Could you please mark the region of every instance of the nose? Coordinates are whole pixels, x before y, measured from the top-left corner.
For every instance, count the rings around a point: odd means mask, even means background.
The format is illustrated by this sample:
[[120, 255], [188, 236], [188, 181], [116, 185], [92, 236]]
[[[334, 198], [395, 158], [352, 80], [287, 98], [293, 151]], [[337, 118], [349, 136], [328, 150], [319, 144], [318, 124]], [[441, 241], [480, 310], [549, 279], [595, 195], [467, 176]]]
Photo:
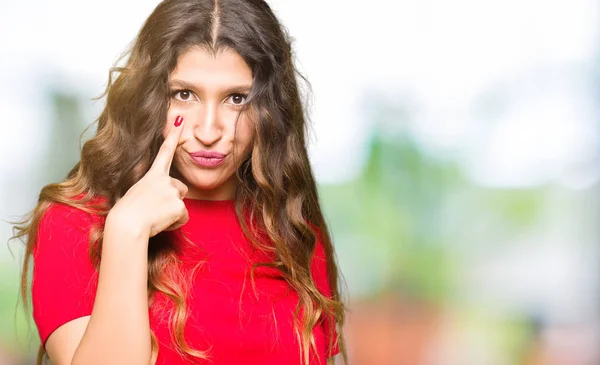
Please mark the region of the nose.
[[207, 103], [198, 114], [197, 122], [193, 126], [194, 130], [193, 131], [195, 138], [199, 140], [204, 146], [211, 146], [221, 139], [222, 135], [222, 127], [219, 121], [218, 108], [217, 108]]

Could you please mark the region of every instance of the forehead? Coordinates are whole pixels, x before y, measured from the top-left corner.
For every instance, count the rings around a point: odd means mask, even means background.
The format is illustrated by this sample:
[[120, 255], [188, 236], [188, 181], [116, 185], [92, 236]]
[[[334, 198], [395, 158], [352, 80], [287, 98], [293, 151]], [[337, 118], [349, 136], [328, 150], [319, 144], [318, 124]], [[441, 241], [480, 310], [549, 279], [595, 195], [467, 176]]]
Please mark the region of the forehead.
[[215, 53], [209, 52], [201, 47], [195, 47], [186, 51], [179, 56], [176, 67], [171, 74], [171, 79], [178, 79], [187, 81], [192, 83], [206, 85], [227, 85], [243, 83], [251, 84], [252, 80], [252, 71], [243, 58], [235, 51], [229, 48], [224, 48]]

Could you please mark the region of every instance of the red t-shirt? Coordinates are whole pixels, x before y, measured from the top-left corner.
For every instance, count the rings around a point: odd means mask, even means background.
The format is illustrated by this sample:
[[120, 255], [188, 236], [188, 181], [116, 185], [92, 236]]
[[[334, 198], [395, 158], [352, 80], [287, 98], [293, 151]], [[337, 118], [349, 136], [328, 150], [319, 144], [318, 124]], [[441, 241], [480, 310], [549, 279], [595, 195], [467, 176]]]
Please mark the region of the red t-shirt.
[[[267, 260], [267, 255], [253, 248], [244, 237], [234, 209], [234, 200], [214, 201], [184, 199], [191, 219], [181, 230], [199, 247], [183, 245], [174, 231], [168, 233], [181, 248], [183, 270], [191, 268], [200, 260], [206, 261], [194, 277], [187, 300], [190, 313], [184, 332], [188, 345], [199, 350], [209, 350], [211, 360], [193, 363], [218, 365], [231, 364], [300, 364], [299, 345], [293, 330], [293, 313], [299, 298], [276, 269], [257, 267], [254, 277], [256, 292], [252, 289], [249, 272], [252, 262]], [[98, 274], [93, 267], [89, 255], [89, 233], [92, 223], [102, 222], [101, 218], [62, 204], [52, 204], [41, 220], [34, 252], [34, 263], [32, 289], [33, 315], [43, 345], [51, 333], [60, 326], [74, 319], [91, 314], [96, 290]], [[171, 340], [169, 318], [155, 308], [172, 308], [165, 296], [158, 294], [149, 312], [151, 326], [159, 342], [158, 365], [190, 364], [177, 354]], [[336, 342], [331, 353], [327, 351], [330, 336], [336, 333], [329, 330], [334, 318], [326, 317], [313, 331], [320, 361], [311, 351], [311, 364], [325, 364], [326, 358], [340, 352]], [[326, 296], [332, 296], [327, 276], [325, 254], [322, 245], [318, 240], [311, 266], [311, 271], [317, 288]]]

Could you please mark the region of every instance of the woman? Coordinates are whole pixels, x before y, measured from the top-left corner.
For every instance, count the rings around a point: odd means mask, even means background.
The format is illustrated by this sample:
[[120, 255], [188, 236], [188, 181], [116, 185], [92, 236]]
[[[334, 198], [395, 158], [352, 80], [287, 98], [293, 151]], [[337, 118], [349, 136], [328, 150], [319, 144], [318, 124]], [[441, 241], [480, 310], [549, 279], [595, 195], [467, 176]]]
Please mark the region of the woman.
[[25, 300], [29, 291], [27, 271], [33, 257], [32, 298], [33, 314], [42, 342], [38, 364], [46, 354], [54, 365], [75, 364], [326, 364], [340, 351], [346, 359], [341, 330], [345, 312], [337, 287], [338, 273], [327, 227], [320, 209], [317, 191], [306, 151], [305, 118], [297, 83], [289, 39], [268, 5], [262, 0], [167, 0], [160, 3], [142, 27], [124, 67], [113, 69], [117, 79], [109, 78], [106, 105], [98, 120], [97, 135], [83, 145], [81, 159], [63, 182], [43, 187], [38, 204], [27, 220], [20, 225], [17, 237], [28, 237], [21, 292]]

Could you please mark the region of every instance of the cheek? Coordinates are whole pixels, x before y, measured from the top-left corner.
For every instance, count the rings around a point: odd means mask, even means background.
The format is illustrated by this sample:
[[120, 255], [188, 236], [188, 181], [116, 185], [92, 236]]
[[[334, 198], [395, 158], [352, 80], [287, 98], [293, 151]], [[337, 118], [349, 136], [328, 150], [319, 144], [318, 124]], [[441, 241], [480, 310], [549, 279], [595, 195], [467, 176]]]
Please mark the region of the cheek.
[[239, 146], [245, 152], [249, 151], [252, 147], [254, 140], [254, 130], [253, 126], [251, 122], [248, 118], [244, 118], [239, 120], [237, 127], [236, 134], [236, 142]]

